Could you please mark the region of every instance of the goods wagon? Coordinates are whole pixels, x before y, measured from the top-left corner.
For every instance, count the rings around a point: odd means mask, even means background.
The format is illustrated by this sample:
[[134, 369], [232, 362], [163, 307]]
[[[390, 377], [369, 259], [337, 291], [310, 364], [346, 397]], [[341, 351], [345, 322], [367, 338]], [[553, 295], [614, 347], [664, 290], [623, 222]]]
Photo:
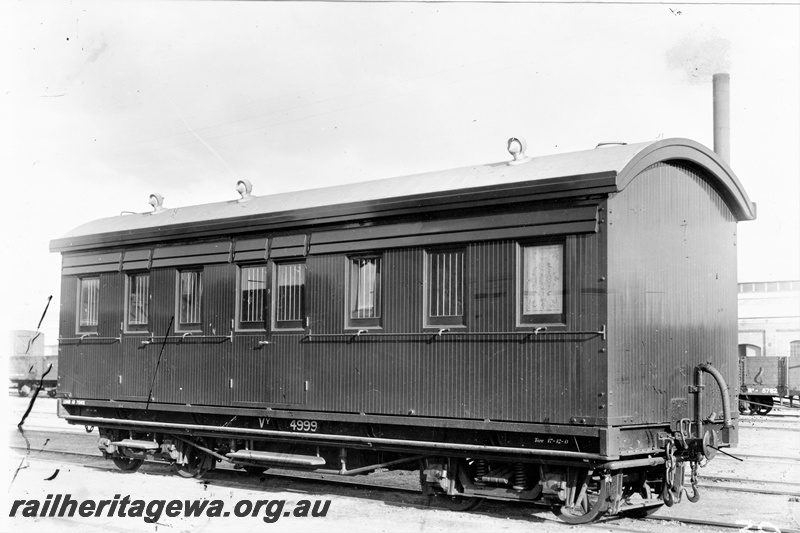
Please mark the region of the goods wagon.
[[57, 380], [58, 357], [54, 355], [45, 355], [44, 344], [44, 335], [40, 332], [28, 330], [15, 330], [9, 332], [7, 348], [9, 377], [10, 385], [15, 388], [20, 396], [25, 397], [36, 387], [41, 387], [51, 396], [55, 396]]
[[691, 468], [693, 486], [698, 463], [737, 443], [737, 381], [736, 223], [755, 218], [754, 208], [731, 169], [709, 149], [685, 139], [600, 147], [575, 153], [529, 157], [520, 139], [509, 139], [510, 161], [291, 193], [255, 196], [246, 180], [237, 183], [240, 199], [192, 207], [166, 208], [159, 194], [151, 195], [152, 212], [108, 218], [86, 224], [51, 242], [51, 250], [62, 254], [59, 387], [60, 415], [71, 423], [99, 427], [101, 452], [124, 470], [135, 470], [147, 456], [164, 460], [183, 476], [199, 476], [222, 460], [253, 472], [278, 465], [355, 475], [378, 468], [419, 469], [422, 492], [454, 509], [470, 509], [485, 498], [547, 504], [566, 522], [585, 523], [605, 514], [645, 514], [686, 494], [695, 502], [700, 493], [684, 486], [684, 467]]
[[787, 394], [790, 398], [790, 402], [793, 404], [795, 395], [796, 396], [800, 397], [800, 354], [793, 354], [787, 359], [787, 376], [788, 380], [787, 389]]
[[794, 354], [788, 357], [749, 355], [757, 352], [752, 345], [739, 345], [739, 381], [740, 385], [739, 400], [739, 411], [744, 414], [751, 414], [764, 415], [770, 413], [775, 405], [780, 405], [783, 398], [788, 398], [792, 407], [794, 402], [794, 397], [800, 395], [800, 356]]
[[788, 374], [788, 357], [769, 357], [765, 356], [747, 357], [740, 356], [739, 360], [740, 368], [740, 412], [763, 415], [772, 412], [776, 397], [780, 403], [780, 398], [788, 395]]

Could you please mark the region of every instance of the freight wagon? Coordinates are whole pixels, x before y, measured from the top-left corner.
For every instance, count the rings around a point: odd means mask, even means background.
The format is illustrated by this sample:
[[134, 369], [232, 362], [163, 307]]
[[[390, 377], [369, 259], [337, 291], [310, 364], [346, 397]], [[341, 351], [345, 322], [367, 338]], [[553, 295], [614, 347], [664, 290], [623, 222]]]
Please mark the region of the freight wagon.
[[55, 396], [56, 391], [58, 367], [58, 359], [56, 355], [45, 355], [44, 340], [44, 333], [28, 330], [15, 330], [9, 332], [7, 348], [9, 378], [10, 384], [20, 396], [25, 397], [37, 387], [42, 387], [51, 397]]
[[760, 352], [754, 345], [739, 345], [739, 380], [740, 384], [739, 401], [739, 410], [742, 414], [765, 415], [770, 413], [775, 405], [780, 406], [783, 398], [788, 398], [791, 406], [793, 406], [795, 396], [800, 396], [800, 355], [793, 355], [786, 357], [751, 355]]
[[[135, 470], [146, 456], [162, 459], [183, 476], [199, 476], [222, 460], [254, 472], [278, 465], [355, 475], [377, 468], [419, 469], [422, 491], [453, 509], [470, 509], [485, 498], [549, 505], [565, 522], [584, 523], [609, 513], [644, 515], [661, 505], [700, 497], [694, 482], [698, 463], [737, 443], [737, 377], [736, 224], [755, 217], [754, 207], [728, 165], [709, 149], [686, 139], [600, 147], [575, 153], [529, 157], [521, 140], [509, 139], [510, 160], [440, 172], [258, 197], [244, 179], [237, 184], [240, 199], [192, 207], [164, 208], [160, 195], [151, 195], [153, 211], [92, 221], [51, 242], [51, 251], [62, 253], [59, 389], [61, 415], [71, 423], [99, 427], [101, 452], [124, 470]], [[683, 485], [685, 466], [691, 468], [691, 490]]]

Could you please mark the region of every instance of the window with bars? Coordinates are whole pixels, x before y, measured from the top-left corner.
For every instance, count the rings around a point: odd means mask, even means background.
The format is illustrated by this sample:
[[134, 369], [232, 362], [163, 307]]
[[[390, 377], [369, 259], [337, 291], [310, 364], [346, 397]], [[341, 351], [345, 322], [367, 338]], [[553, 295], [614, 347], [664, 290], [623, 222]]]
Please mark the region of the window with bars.
[[304, 307], [305, 263], [277, 263], [275, 267], [275, 327], [279, 329], [292, 329], [303, 328], [305, 316]]
[[202, 281], [202, 271], [179, 271], [178, 304], [178, 314], [177, 329], [183, 331], [201, 329]]
[[464, 325], [464, 261], [465, 255], [464, 250], [448, 250], [444, 251], [426, 251], [425, 262], [425, 324], [431, 326], [454, 325]]
[[254, 266], [242, 266], [239, 270], [240, 275], [239, 282], [239, 327], [243, 329], [250, 329], [267, 330], [269, 296], [269, 285], [267, 276], [268, 272], [266, 265], [256, 265]]
[[520, 324], [559, 323], [565, 323], [564, 296], [565, 267], [564, 262], [564, 244], [549, 244], [543, 245], [519, 246], [518, 308]]
[[132, 274], [127, 277], [126, 314], [126, 328], [130, 331], [147, 331], [149, 323], [150, 279], [149, 274]]
[[79, 333], [97, 333], [99, 318], [99, 297], [100, 281], [99, 277], [90, 277], [88, 278], [80, 278], [78, 282], [79, 297], [78, 302], [78, 327], [77, 329]]
[[381, 316], [381, 258], [376, 256], [366, 257], [350, 258], [349, 263], [348, 290], [348, 327], [379, 327]]

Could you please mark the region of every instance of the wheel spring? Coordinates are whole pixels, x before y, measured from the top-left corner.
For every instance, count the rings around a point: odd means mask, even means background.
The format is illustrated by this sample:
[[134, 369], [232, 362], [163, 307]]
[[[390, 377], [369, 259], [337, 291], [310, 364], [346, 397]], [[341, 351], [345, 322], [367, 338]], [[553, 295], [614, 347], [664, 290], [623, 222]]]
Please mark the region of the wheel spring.
[[475, 484], [480, 485], [484, 485], [483, 477], [488, 474], [488, 470], [487, 466], [486, 461], [482, 459], [477, 459], [475, 465]]
[[514, 464], [514, 483], [512, 487], [514, 491], [522, 491], [526, 489], [527, 483], [527, 477], [524, 463], [518, 462]]

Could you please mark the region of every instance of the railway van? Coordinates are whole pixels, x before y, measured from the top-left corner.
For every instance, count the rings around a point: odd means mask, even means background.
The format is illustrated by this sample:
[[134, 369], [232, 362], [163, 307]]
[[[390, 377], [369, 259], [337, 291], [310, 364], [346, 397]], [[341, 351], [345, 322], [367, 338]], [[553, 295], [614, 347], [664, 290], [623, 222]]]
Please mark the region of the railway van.
[[231, 185], [231, 199], [198, 206], [168, 207], [158, 193], [150, 195], [151, 211], [91, 221], [50, 242], [62, 258], [58, 386], [59, 414], [70, 423], [98, 427], [100, 452], [124, 471], [135, 471], [146, 458], [161, 460], [182, 476], [199, 477], [222, 463], [255, 473], [277, 466], [358, 476], [379, 468], [418, 470], [421, 494], [452, 510], [470, 510], [486, 498], [547, 506], [568, 523], [588, 523], [604, 515], [646, 516], [662, 505], [701, 499], [695, 478], [698, 465], [737, 443], [737, 222], [755, 219], [755, 208], [727, 163], [706, 147], [687, 139], [608, 145], [555, 155], [528, 154], [523, 140], [511, 138], [505, 160], [450, 170], [264, 196], [245, 179]]

